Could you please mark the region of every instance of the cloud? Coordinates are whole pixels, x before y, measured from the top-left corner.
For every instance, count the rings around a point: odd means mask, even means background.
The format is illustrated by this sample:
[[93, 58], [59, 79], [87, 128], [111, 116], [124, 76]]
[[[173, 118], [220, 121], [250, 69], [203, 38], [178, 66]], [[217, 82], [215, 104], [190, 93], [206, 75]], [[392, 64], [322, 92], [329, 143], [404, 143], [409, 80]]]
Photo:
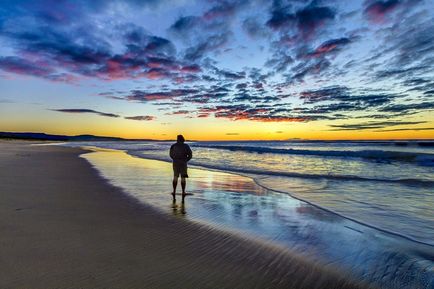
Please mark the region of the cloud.
[[345, 37], [344, 38], [332, 39], [327, 41], [323, 43], [319, 46], [312, 52], [306, 54], [306, 57], [323, 57], [330, 54], [335, 53], [339, 51], [344, 47], [351, 43], [351, 39]]
[[174, 111], [166, 114], [173, 115], [187, 115], [191, 113], [190, 111], [186, 110], [177, 110], [179, 111]]
[[375, 121], [370, 121], [368, 122], [352, 124], [328, 125], [331, 127], [335, 128], [334, 131], [349, 130], [368, 130], [384, 128], [392, 126], [407, 125], [413, 125], [417, 124], [426, 123], [426, 121], [383, 121], [379, 122]]
[[90, 109], [50, 109], [53, 111], [61, 112], [65, 113], [69, 113], [78, 114], [85, 113], [96, 114], [102, 116], [116, 118], [120, 117], [120, 116], [116, 114], [108, 113], [97, 111]]
[[304, 100], [304, 102], [309, 104], [328, 101], [334, 101], [338, 103], [315, 107], [318, 108], [323, 109], [323, 111], [338, 110], [345, 110], [349, 111], [353, 110], [370, 109], [381, 107], [390, 103], [396, 99], [405, 96], [404, 95], [389, 93], [367, 93], [361, 94], [353, 93], [348, 87], [340, 86], [335, 86], [331, 87], [327, 87], [315, 90], [308, 90], [300, 93], [300, 99]]
[[406, 103], [392, 104], [384, 107], [379, 110], [385, 112], [402, 113], [400, 114], [406, 113], [415, 112], [413, 111], [419, 112], [427, 110], [434, 110], [434, 102], [426, 101], [425, 102], [415, 103]]
[[215, 34], [210, 36], [196, 44], [186, 49], [184, 58], [190, 61], [194, 61], [203, 58], [207, 54], [223, 47], [227, 44], [229, 39], [230, 33], [224, 33], [220, 34]]
[[394, 11], [402, 4], [400, 0], [386, 0], [384, 1], [367, 1], [367, 3], [371, 3], [364, 9], [364, 13], [367, 18], [371, 21], [376, 23], [380, 23], [384, 22], [384, 19], [386, 15], [393, 12]]
[[199, 92], [195, 89], [172, 89], [174, 90], [163, 91], [151, 92], [140, 90], [133, 90], [127, 95], [123, 97], [124, 99], [134, 101], [148, 102], [148, 101], [171, 100], [175, 99], [182, 96], [185, 96]]
[[201, 20], [200, 17], [194, 16], [183, 16], [174, 22], [169, 29], [175, 32], [182, 34], [188, 33], [190, 31], [194, 28], [201, 24]]
[[240, 133], [226, 133], [225, 135], [233, 136], [240, 135]]
[[320, 26], [324, 25], [325, 21], [332, 20], [335, 18], [335, 12], [331, 8], [327, 7], [313, 7], [309, 6], [297, 12], [296, 15], [297, 21], [297, 25], [300, 32], [306, 37], [311, 36]]
[[215, 69], [214, 72], [217, 76], [222, 77], [229, 80], [240, 80], [245, 78], [246, 77], [246, 73], [242, 71], [240, 72], [235, 72], [224, 69]]
[[[177, 59], [177, 53], [175, 45], [168, 39], [149, 34], [140, 26], [126, 23], [113, 27], [110, 34], [104, 31], [87, 29], [79, 24], [63, 28], [43, 23], [36, 23], [28, 30], [25, 25], [8, 25], [0, 34], [12, 43], [17, 55], [0, 57], [0, 69], [17, 74], [28, 75], [59, 81], [69, 81], [76, 80], [80, 77], [89, 77], [107, 80], [145, 78], [152, 79], [168, 79], [174, 81], [180, 78], [186, 79], [191, 74], [196, 74], [202, 72], [200, 66], [193, 62]], [[203, 50], [195, 53], [205, 53], [210, 47], [211, 43]], [[195, 81], [190, 76], [189, 81]]]
[[365, 8], [363, 12], [364, 16], [372, 23], [380, 24], [385, 23], [388, 17], [398, 11], [405, 14], [409, 11], [416, 5], [423, 1], [417, 0], [366, 0], [365, 3]]
[[322, 101], [331, 100], [341, 100], [346, 98], [346, 96], [350, 94], [350, 91], [348, 87], [340, 86], [334, 86], [330, 87], [327, 87], [315, 90], [311, 90], [303, 91], [300, 94], [300, 99], [304, 100], [306, 104], [307, 103], [314, 103]]
[[317, 59], [313, 61], [304, 62], [300, 63], [292, 68], [290, 73], [286, 74], [287, 80], [291, 83], [303, 82], [307, 76], [312, 76], [319, 75], [329, 69], [331, 65], [330, 61], [326, 59]]
[[[113, 86], [109, 93], [100, 93], [106, 98], [157, 105], [162, 112], [200, 118], [213, 117], [235, 120], [272, 121], [278, 122], [359, 119], [368, 116], [377, 121], [390, 120], [399, 116], [431, 111], [433, 107], [434, 85], [431, 68], [434, 64], [433, 18], [425, 2], [416, 8], [416, 0], [362, 0], [349, 2], [316, 0], [211, 0], [193, 4], [180, 1], [133, 0], [19, 1], [4, 0], [0, 6], [0, 37], [4, 44], [0, 59], [1, 76], [14, 78], [13, 74], [33, 76], [52, 81]], [[156, 23], [149, 23], [157, 16], [163, 16], [156, 29], [148, 31]], [[147, 120], [145, 116], [126, 116], [130, 119]], [[82, 113], [100, 113], [90, 109]], [[100, 81], [122, 81], [108, 84]], [[187, 106], [188, 114], [181, 113]]]
[[213, 114], [216, 118], [224, 118], [236, 121], [241, 120], [249, 120], [263, 122], [304, 122], [308, 120], [298, 116], [284, 115], [273, 112], [272, 108], [269, 107], [253, 106], [246, 104], [239, 104], [235, 105], [219, 105], [211, 107], [203, 107], [199, 109], [200, 114], [201, 113]]
[[202, 17], [207, 20], [226, 19], [230, 17], [233, 17], [237, 11], [239, 11], [242, 7], [247, 5], [249, 1], [243, 0], [225, 0], [223, 1], [215, 1], [215, 5], [205, 12]]
[[259, 38], [268, 36], [268, 33], [264, 26], [260, 23], [256, 17], [247, 17], [242, 23], [242, 27], [245, 32], [252, 38]]
[[154, 116], [145, 115], [141, 116], [136, 116], [124, 117], [124, 118], [129, 120], [144, 121], [151, 121], [156, 119], [156, 117]]
[[40, 76], [45, 77], [49, 76], [53, 71], [49, 68], [43, 67], [31, 62], [21, 58], [13, 56], [7, 57], [0, 57], [0, 68], [5, 71], [12, 72], [18, 74], [31, 74]]
[[374, 130], [374, 132], [388, 132], [405, 131], [423, 131], [434, 130], [434, 127], [426, 127], [422, 128], [418, 127], [419, 128], [403, 128], [380, 130]]
[[298, 32], [305, 39], [309, 39], [322, 26], [328, 21], [334, 20], [336, 13], [329, 7], [324, 7], [316, 6], [312, 3], [299, 10], [294, 13], [291, 10], [289, 6], [283, 7], [279, 5], [274, 5], [271, 14], [271, 18], [267, 21], [267, 25], [274, 30], [287, 30], [296, 28]]

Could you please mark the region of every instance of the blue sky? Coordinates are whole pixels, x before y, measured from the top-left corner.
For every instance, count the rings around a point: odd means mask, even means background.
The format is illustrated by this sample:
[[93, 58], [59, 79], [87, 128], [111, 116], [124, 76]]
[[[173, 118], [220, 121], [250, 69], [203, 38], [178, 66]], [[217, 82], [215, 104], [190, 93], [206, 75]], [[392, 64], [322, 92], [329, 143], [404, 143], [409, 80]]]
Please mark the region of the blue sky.
[[0, 50], [0, 130], [63, 132], [162, 138], [180, 131], [187, 126], [195, 138], [213, 139], [286, 138], [341, 138], [350, 131], [354, 138], [424, 138], [434, 136], [434, 119], [432, 113], [434, 106], [434, 0], [360, 0], [356, 1], [250, 0], [242, 1], [228, 0], [189, 1], [185, 0], [73, 1], [63, 0], [19, 1], [5, 0], [0, 2], [0, 38], [3, 44]]

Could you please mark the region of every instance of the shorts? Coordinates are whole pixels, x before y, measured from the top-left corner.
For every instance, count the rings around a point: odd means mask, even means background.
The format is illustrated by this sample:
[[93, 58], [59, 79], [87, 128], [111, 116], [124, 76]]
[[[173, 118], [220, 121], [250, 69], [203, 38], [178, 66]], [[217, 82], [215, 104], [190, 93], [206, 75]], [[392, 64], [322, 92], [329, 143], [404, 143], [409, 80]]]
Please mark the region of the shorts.
[[174, 177], [179, 177], [180, 174], [182, 178], [188, 178], [187, 169], [187, 163], [183, 163], [173, 162], [173, 165]]

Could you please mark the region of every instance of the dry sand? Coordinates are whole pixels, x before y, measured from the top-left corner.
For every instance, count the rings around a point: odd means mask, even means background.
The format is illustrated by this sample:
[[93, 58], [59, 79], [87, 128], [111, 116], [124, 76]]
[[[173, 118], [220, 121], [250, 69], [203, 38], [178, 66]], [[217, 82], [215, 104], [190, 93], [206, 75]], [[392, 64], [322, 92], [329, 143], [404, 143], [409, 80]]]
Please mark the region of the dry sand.
[[30, 146], [28, 142], [0, 141], [0, 289], [19, 288], [25, 289], [38, 288], [121, 288], [310, 288], [361, 288], [345, 280], [330, 270], [318, 268], [287, 251], [189, 222], [170, 215], [164, 215], [127, 197], [118, 189], [106, 183], [84, 159], [77, 157], [84, 150], [51, 146]]

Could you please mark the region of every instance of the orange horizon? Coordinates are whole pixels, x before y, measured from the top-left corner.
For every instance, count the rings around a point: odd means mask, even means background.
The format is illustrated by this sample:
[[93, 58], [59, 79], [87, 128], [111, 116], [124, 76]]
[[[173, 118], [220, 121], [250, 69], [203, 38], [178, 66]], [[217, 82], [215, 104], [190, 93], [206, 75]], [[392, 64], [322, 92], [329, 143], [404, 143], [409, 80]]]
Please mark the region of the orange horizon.
[[[434, 135], [428, 136], [414, 136], [410, 137], [406, 136], [397, 136], [393, 137], [389, 136], [367, 137], [361, 137], [335, 138], [331, 137], [317, 138], [301, 137], [277, 138], [242, 138], [244, 137], [237, 138], [232, 135], [228, 136], [225, 138], [189, 138], [188, 133], [184, 133], [187, 141], [398, 141], [402, 140], [415, 141], [419, 140], [422, 141], [434, 141]], [[177, 134], [175, 134], [171, 137], [151, 137], [143, 136], [131, 137], [113, 134], [95, 133], [84, 132], [82, 133], [72, 133], [72, 134], [57, 132], [33, 130], [21, 130], [9, 131], [1, 130], [2, 132], [19, 133], [44, 133], [50, 135], [61, 135], [70, 136], [89, 135], [101, 137], [106, 137], [121, 138], [127, 140], [145, 140], [166, 141], [175, 140]], [[431, 133], [434, 134], [434, 128]], [[350, 131], [354, 133], [358, 131]], [[370, 132], [373, 134], [376, 132]]]

